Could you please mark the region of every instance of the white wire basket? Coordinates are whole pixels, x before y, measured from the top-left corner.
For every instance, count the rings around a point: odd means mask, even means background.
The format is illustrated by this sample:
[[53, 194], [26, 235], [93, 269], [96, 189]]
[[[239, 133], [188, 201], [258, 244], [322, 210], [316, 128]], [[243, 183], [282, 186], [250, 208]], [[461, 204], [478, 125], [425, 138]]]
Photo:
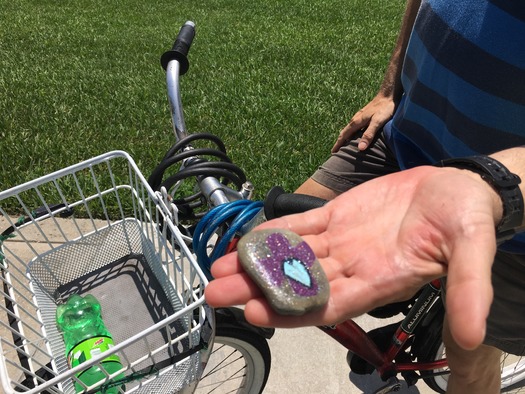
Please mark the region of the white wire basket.
[[[203, 295], [206, 280], [173, 219], [174, 208], [151, 189], [128, 153], [116, 151], [108, 153], [42, 177], [0, 193], [0, 365], [0, 379], [4, 393], [75, 393], [76, 374], [99, 363], [111, 354], [118, 354], [123, 368], [90, 388], [83, 384], [84, 392], [98, 392], [111, 385], [121, 392], [152, 393], [171, 393], [191, 389], [200, 376], [207, 354], [206, 349], [213, 330]], [[70, 370], [67, 363], [63, 338], [56, 325], [55, 316], [57, 306], [74, 294], [93, 294], [101, 302], [103, 319], [115, 342], [112, 349]], [[126, 378], [115, 382], [115, 376], [122, 373]]]

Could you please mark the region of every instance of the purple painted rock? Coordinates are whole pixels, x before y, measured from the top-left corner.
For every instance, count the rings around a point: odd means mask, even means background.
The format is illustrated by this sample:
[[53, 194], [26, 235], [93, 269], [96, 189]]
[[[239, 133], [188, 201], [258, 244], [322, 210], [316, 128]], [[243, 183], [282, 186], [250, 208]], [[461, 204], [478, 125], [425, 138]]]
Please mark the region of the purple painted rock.
[[242, 237], [238, 243], [237, 248], [240, 261], [244, 269], [252, 279], [262, 290], [271, 307], [279, 314], [288, 315], [299, 315], [322, 308], [328, 301], [330, 288], [325, 274], [309, 245], [298, 235], [288, 230], [272, 229], [251, 232]]

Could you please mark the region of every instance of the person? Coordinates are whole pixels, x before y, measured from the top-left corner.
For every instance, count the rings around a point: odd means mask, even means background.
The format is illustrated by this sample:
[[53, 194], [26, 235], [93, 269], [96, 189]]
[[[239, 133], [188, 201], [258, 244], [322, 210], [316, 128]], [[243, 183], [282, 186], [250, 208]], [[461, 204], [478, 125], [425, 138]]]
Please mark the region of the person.
[[382, 84], [376, 97], [356, 114], [341, 132], [333, 148], [331, 157], [297, 191], [331, 200], [322, 208], [269, 221], [257, 228], [286, 228], [302, 236], [317, 256], [330, 282], [330, 300], [322, 310], [299, 317], [281, 316], [272, 310], [257, 287], [242, 269], [234, 253], [219, 259], [211, 269], [215, 278], [206, 289], [206, 299], [212, 307], [245, 304], [246, 319], [256, 325], [282, 327], [330, 324], [357, 316], [384, 304], [410, 298], [426, 281], [446, 276], [446, 314], [443, 333], [451, 373], [447, 393], [499, 393], [499, 358], [502, 351], [525, 355], [525, 248], [523, 200], [525, 168], [525, 3], [518, 0], [408, 0], [399, 36]]

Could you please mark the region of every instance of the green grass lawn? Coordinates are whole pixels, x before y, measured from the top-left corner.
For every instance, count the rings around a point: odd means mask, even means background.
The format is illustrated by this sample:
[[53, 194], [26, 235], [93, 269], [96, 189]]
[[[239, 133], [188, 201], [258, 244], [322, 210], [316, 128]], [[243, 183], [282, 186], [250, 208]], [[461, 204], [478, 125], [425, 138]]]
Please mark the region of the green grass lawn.
[[159, 56], [169, 48], [178, 29], [188, 19], [197, 24], [197, 34], [190, 55], [190, 70], [181, 81], [187, 127], [190, 132], [210, 132], [222, 138], [230, 155], [257, 187], [259, 199], [272, 186], [278, 184], [292, 192], [326, 157], [340, 129], [356, 111], [376, 94], [397, 35], [404, 6], [402, 0], [261, 0], [257, 1], [203, 0], [182, 1], [104, 0], [0, 0], [0, 190], [107, 151], [117, 149], [129, 151], [146, 176], [173, 142], [163, 71], [159, 64]]

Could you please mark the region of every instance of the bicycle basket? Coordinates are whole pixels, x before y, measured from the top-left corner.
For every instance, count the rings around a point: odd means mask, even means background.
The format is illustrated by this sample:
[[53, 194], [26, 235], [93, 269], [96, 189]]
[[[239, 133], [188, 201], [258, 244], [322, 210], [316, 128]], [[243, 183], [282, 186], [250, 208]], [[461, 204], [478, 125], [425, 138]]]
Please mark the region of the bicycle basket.
[[[0, 231], [5, 230], [0, 236], [0, 308], [4, 315], [0, 320], [0, 379], [5, 393], [74, 393], [78, 373], [94, 365], [101, 366], [101, 361], [110, 354], [118, 354], [123, 368], [112, 376], [126, 377], [116, 382], [106, 374], [106, 379], [89, 387], [83, 385], [86, 392], [101, 390], [100, 386], [118, 383], [121, 391], [141, 393], [177, 392], [198, 379], [205, 352], [198, 351], [205, 347], [211, 333], [203, 294], [206, 280], [185, 243], [166, 206], [149, 187], [130, 156], [124, 152], [110, 152], [0, 193]], [[113, 348], [72, 369], [68, 367], [63, 339], [55, 324], [56, 306], [73, 294], [93, 294], [101, 303], [104, 322], [112, 334], [115, 344]]]

